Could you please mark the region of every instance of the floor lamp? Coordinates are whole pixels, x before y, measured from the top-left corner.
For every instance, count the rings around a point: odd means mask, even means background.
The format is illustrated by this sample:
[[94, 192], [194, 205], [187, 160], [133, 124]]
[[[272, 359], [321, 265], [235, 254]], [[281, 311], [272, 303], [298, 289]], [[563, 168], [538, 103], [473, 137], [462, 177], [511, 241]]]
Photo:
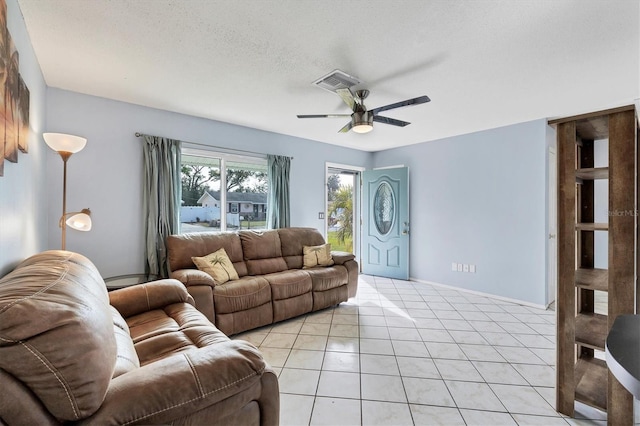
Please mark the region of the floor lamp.
[[80, 231], [89, 231], [92, 226], [90, 215], [91, 213], [89, 209], [73, 212], [66, 213], [66, 192], [67, 170], [67, 162], [71, 155], [80, 151], [85, 147], [87, 140], [78, 136], [56, 133], [44, 133], [43, 137], [46, 143], [49, 147], [60, 155], [63, 161], [63, 190], [62, 213], [59, 224], [62, 230], [62, 250], [66, 250], [66, 228], [67, 226]]

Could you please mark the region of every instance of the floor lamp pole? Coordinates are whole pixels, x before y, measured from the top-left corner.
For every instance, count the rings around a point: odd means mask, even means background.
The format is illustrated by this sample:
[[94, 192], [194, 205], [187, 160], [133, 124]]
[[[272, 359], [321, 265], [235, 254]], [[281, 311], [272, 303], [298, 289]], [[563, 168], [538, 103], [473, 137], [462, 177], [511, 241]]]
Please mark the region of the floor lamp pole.
[[66, 250], [66, 223], [65, 219], [66, 213], [66, 198], [67, 176], [67, 162], [73, 153], [69, 152], [61, 151], [59, 153], [63, 161], [63, 193], [62, 210], [62, 214], [60, 222], [60, 226], [62, 229], [62, 250]]

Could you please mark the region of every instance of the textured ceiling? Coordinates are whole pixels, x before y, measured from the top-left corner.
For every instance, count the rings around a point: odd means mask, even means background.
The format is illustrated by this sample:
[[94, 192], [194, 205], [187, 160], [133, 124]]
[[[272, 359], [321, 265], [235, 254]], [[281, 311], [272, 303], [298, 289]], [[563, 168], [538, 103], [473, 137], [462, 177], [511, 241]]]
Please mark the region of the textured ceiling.
[[[17, 0], [48, 86], [369, 151], [411, 144], [542, 118], [565, 116], [632, 103], [639, 96], [640, 2], [633, 0], [430, 0], [321, 0], [224, 0]], [[350, 113], [337, 95], [311, 85], [313, 81], [335, 69], [341, 69], [365, 82], [357, 87], [372, 91], [365, 105], [371, 108], [425, 94], [433, 100], [423, 105], [390, 111], [384, 115], [413, 123], [404, 129], [377, 123], [369, 134], [337, 134], [348, 119], [297, 119], [295, 114]]]

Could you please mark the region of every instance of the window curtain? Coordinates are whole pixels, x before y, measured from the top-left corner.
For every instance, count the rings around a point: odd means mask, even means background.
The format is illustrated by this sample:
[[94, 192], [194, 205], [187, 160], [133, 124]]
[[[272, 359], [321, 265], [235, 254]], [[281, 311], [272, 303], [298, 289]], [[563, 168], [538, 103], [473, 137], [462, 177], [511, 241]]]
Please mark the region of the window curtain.
[[290, 226], [290, 192], [289, 188], [290, 168], [291, 157], [272, 155], [267, 155], [268, 165], [268, 185], [269, 189], [267, 213], [267, 224], [269, 229], [285, 228]]
[[145, 273], [168, 278], [168, 270], [165, 241], [168, 236], [179, 232], [179, 217], [181, 182], [180, 176], [181, 166], [181, 145], [180, 141], [155, 136], [143, 135], [144, 140], [143, 147], [144, 164], [143, 213], [145, 228]]

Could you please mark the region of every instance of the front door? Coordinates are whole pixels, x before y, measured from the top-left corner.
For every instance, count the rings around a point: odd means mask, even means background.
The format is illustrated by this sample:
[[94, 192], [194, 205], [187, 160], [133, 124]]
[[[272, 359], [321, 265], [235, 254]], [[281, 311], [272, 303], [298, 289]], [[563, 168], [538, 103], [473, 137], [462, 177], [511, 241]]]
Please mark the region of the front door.
[[403, 166], [398, 168], [384, 169], [363, 172], [363, 205], [362, 272], [365, 274], [407, 280], [409, 276], [409, 211], [408, 168]]

